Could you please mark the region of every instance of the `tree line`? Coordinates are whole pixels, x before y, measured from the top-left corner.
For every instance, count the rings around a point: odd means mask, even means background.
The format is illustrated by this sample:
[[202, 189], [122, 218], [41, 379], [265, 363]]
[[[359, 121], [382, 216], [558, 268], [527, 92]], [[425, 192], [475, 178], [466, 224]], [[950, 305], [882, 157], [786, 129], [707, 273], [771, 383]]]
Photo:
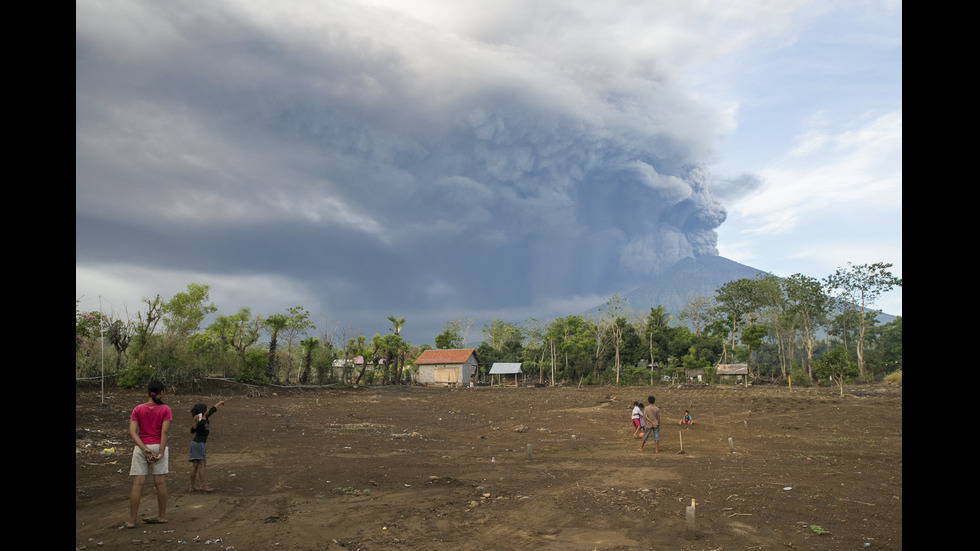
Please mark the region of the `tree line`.
[[[798, 274], [783, 279], [767, 274], [730, 281], [718, 288], [713, 296], [690, 296], [681, 312], [672, 313], [659, 306], [644, 312], [633, 310], [620, 295], [611, 297], [593, 313], [515, 323], [494, 319], [483, 325], [480, 344], [475, 347], [481, 374], [486, 374], [494, 362], [517, 362], [541, 384], [655, 384], [699, 375], [702, 382], [718, 382], [718, 364], [747, 363], [752, 380], [808, 385], [822, 379], [841, 385], [854, 379], [871, 380], [902, 370], [901, 316], [886, 324], [878, 323], [876, 304], [881, 295], [903, 283], [890, 273], [891, 263], [849, 264], [821, 280]], [[413, 345], [400, 335], [407, 318], [390, 316], [391, 332], [368, 339], [355, 328], [314, 322], [310, 312], [298, 305], [264, 317], [243, 306], [234, 314], [217, 314], [209, 325], [201, 327], [207, 317], [218, 312], [206, 284], [193, 283], [169, 299], [144, 298], [135, 316], [81, 310], [76, 298], [76, 377], [111, 376], [124, 388], [140, 384], [153, 377], [175, 384], [210, 375], [256, 384], [403, 384], [413, 382], [415, 358], [431, 345]], [[433, 341], [437, 349], [466, 347], [474, 320], [455, 319], [447, 321]]]

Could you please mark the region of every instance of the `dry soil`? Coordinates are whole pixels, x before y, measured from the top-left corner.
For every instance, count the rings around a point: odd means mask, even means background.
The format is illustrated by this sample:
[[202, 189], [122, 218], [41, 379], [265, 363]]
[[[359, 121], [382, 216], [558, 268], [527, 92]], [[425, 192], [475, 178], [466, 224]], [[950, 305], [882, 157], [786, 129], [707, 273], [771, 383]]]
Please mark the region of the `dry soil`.
[[[810, 389], [775, 387], [534, 387], [302, 389], [254, 388], [218, 381], [188, 390], [172, 389], [163, 395], [175, 415], [170, 435], [169, 523], [126, 529], [132, 444], [126, 433], [131, 408], [146, 399], [143, 392], [76, 387], [76, 549], [339, 550], [649, 550], [902, 549], [902, 388], [879, 386]], [[211, 419], [207, 472], [213, 492], [190, 491], [188, 453], [192, 404], [228, 400]], [[659, 454], [650, 441], [640, 453], [630, 425], [631, 403], [655, 395], [663, 420]], [[143, 492], [141, 515], [157, 514], [152, 483]], [[696, 418], [692, 426], [677, 425], [685, 409]]]

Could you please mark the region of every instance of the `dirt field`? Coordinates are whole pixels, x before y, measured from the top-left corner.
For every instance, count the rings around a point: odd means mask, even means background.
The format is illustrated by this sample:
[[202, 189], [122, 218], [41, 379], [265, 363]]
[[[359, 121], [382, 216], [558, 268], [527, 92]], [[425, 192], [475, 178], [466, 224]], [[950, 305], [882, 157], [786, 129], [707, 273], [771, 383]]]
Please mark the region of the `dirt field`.
[[[175, 415], [171, 434], [168, 524], [126, 529], [132, 445], [126, 434], [130, 409], [146, 399], [143, 392], [106, 391], [104, 406], [100, 387], [76, 388], [76, 549], [353, 550], [710, 550], [847, 549], [902, 550], [902, 396], [900, 387], [853, 387], [841, 397], [836, 389], [697, 387], [501, 388], [450, 389], [430, 387], [332, 390], [251, 390], [225, 382], [165, 396]], [[214, 492], [190, 492], [188, 454], [191, 405], [229, 400], [211, 420], [207, 473]], [[662, 410], [661, 452], [655, 455], [652, 442], [640, 453], [630, 425], [630, 404], [652, 394]], [[142, 515], [157, 514], [151, 483], [143, 493]], [[695, 425], [681, 428], [677, 423], [686, 408], [694, 415]]]

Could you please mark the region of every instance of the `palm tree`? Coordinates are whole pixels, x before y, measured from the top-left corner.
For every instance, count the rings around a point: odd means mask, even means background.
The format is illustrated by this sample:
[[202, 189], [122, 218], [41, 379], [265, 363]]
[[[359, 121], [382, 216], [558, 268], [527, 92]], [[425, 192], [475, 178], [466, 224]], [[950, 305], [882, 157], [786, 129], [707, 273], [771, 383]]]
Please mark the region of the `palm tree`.
[[304, 352], [304, 364], [299, 379], [301, 384], [308, 384], [313, 354], [320, 344], [320, 340], [316, 337], [310, 337], [299, 342]]
[[396, 337], [399, 337], [397, 340], [396, 353], [394, 369], [392, 376], [400, 380], [401, 376], [401, 372], [404, 364], [405, 349], [407, 348], [405, 344], [399, 336], [402, 328], [405, 322], [405, 318], [396, 318], [393, 316], [388, 316], [388, 320], [392, 323], [392, 331]]
[[276, 353], [277, 343], [279, 332], [287, 326], [289, 322], [289, 318], [285, 315], [281, 314], [275, 314], [268, 317], [262, 324], [270, 331], [269, 360], [266, 375], [271, 380], [278, 380], [278, 363]]
[[400, 318], [396, 318], [393, 316], [388, 316], [388, 320], [392, 323], [392, 331], [395, 335], [399, 335], [402, 328], [405, 322], [405, 317]]
[[672, 317], [661, 304], [655, 308], [651, 308], [647, 318], [645, 330], [647, 335], [650, 355], [651, 385], [654, 383], [654, 376], [656, 360], [660, 355], [656, 349], [664, 346], [664, 341], [668, 327]]

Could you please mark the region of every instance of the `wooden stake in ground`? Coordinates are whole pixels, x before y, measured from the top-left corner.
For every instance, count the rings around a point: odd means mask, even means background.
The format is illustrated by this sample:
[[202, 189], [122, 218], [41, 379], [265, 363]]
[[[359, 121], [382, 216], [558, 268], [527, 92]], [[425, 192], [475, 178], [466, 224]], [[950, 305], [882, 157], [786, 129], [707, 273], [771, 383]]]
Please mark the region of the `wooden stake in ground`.
[[689, 537], [696, 537], [696, 511], [695, 500], [692, 498], [691, 505], [686, 508], [686, 535]]
[[680, 449], [678, 453], [680, 454], [684, 454], [685, 453], [683, 449], [683, 443], [682, 432], [679, 432], [680, 444]]

